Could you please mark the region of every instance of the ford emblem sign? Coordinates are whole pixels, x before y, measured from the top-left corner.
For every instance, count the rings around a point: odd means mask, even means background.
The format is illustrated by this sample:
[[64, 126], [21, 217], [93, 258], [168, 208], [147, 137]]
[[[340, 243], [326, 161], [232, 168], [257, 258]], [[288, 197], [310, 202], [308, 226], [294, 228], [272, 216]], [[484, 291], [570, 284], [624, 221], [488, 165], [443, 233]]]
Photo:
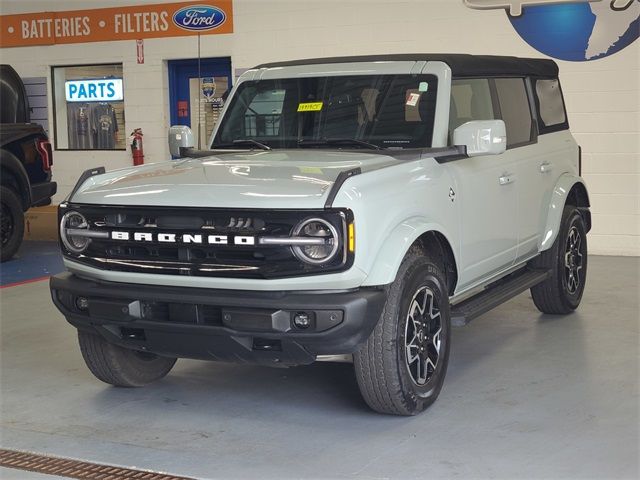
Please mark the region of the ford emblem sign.
[[224, 23], [226, 19], [226, 15], [224, 11], [216, 7], [203, 5], [194, 5], [182, 8], [173, 14], [173, 22], [179, 27], [186, 30], [197, 31], [204, 31], [213, 29], [218, 27]]

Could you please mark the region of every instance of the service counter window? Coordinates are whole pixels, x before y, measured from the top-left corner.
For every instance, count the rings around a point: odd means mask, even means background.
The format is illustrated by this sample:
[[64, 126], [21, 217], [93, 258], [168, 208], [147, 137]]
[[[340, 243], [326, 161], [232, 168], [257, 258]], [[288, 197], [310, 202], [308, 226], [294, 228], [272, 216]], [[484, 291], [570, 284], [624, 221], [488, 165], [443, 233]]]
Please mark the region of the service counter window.
[[55, 144], [57, 150], [124, 150], [125, 148], [123, 72], [122, 64], [103, 64], [95, 65], [52, 67], [52, 78], [54, 105]]

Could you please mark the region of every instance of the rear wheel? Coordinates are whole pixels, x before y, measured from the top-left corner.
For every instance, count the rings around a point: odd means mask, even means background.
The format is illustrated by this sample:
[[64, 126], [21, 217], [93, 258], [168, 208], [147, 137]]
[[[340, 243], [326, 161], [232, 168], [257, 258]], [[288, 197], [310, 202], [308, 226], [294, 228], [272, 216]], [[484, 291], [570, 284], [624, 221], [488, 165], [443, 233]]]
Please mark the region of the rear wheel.
[[354, 356], [354, 363], [357, 381], [364, 399], [373, 410], [383, 413], [399, 415], [414, 415], [423, 411], [436, 400], [442, 387], [448, 364], [450, 345], [450, 320], [448, 296], [445, 279], [438, 265], [420, 250], [412, 249], [404, 259], [396, 279], [388, 288], [387, 302], [377, 325], [368, 340]]
[[21, 201], [13, 190], [5, 186], [0, 186], [0, 220], [1, 242], [0, 253], [2, 263], [3, 262], [13, 257], [22, 243], [24, 231], [24, 213], [22, 207]]
[[540, 255], [534, 262], [534, 267], [549, 269], [552, 273], [547, 280], [531, 288], [531, 292], [534, 303], [541, 312], [549, 314], [566, 314], [571, 312], [579, 306], [584, 290], [586, 282], [588, 256], [586, 230], [584, 219], [575, 206], [564, 206], [559, 234], [552, 247]]
[[86, 364], [95, 377], [106, 383], [122, 387], [139, 387], [149, 384], [166, 376], [172, 368], [176, 362], [175, 358], [162, 357], [154, 354], [128, 349], [109, 343], [97, 334], [79, 331], [78, 336], [81, 352]]

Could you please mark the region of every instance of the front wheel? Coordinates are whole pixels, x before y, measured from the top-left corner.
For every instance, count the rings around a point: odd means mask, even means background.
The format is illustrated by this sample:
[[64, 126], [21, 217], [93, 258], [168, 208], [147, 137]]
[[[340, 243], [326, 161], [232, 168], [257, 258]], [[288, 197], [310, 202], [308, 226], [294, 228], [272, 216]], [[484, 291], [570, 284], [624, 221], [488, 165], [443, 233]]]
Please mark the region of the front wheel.
[[167, 375], [176, 362], [175, 358], [162, 357], [154, 354], [127, 349], [110, 343], [97, 334], [79, 331], [78, 336], [81, 352], [87, 366], [96, 378], [111, 385], [123, 387], [140, 387], [151, 383]]
[[565, 206], [558, 235], [552, 247], [548, 250], [543, 252], [534, 262], [534, 267], [547, 269], [551, 272], [549, 278], [543, 282], [531, 288], [531, 292], [534, 303], [541, 312], [548, 314], [566, 314], [571, 312], [579, 306], [584, 290], [586, 282], [588, 256], [587, 251], [587, 239], [584, 219], [577, 208], [573, 206]]
[[368, 405], [376, 412], [399, 415], [414, 415], [420, 413], [435, 401], [441, 390], [448, 364], [451, 337], [449, 303], [445, 279], [438, 265], [418, 249], [412, 249], [404, 259], [395, 281], [388, 288], [387, 302], [377, 325], [367, 341], [354, 356], [354, 365], [358, 384], [362, 395]]

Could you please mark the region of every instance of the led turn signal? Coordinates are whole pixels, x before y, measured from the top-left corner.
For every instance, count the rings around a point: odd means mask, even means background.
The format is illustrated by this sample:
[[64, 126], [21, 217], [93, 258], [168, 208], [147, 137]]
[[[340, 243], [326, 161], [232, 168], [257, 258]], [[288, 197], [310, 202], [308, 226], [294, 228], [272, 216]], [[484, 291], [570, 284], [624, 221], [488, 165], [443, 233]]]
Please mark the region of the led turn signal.
[[355, 250], [355, 236], [354, 225], [355, 224], [351, 223], [348, 226], [348, 248], [349, 252], [353, 253]]

